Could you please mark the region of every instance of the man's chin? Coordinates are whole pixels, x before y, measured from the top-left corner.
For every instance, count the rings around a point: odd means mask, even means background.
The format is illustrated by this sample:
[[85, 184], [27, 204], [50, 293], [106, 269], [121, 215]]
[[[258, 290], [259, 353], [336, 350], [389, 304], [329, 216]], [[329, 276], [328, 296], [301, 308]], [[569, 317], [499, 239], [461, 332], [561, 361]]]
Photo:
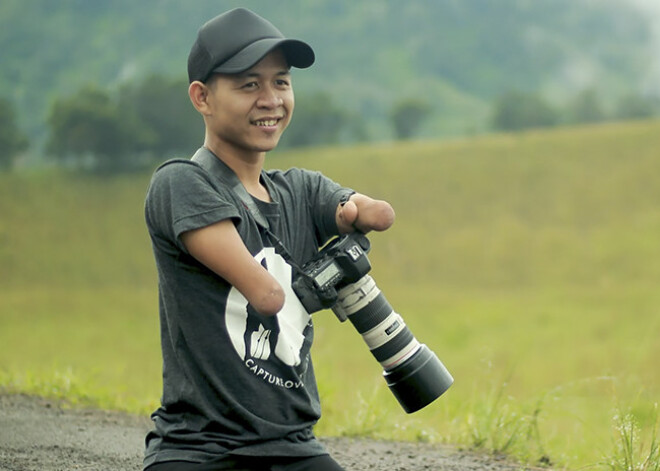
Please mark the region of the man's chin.
[[279, 143], [280, 139], [279, 135], [277, 138], [269, 139], [266, 141], [261, 142], [256, 144], [254, 149], [260, 152], [267, 152], [271, 151], [275, 149]]

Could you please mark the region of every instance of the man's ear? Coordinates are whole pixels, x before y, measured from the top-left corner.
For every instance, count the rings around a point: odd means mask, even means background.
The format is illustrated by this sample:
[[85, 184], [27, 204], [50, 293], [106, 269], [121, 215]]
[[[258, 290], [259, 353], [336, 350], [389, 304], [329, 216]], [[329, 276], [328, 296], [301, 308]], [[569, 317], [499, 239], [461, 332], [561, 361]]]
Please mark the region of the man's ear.
[[208, 86], [200, 81], [193, 81], [189, 86], [189, 90], [188, 90], [190, 99], [195, 109], [203, 115], [209, 114], [209, 103], [208, 99], [210, 90], [209, 90]]

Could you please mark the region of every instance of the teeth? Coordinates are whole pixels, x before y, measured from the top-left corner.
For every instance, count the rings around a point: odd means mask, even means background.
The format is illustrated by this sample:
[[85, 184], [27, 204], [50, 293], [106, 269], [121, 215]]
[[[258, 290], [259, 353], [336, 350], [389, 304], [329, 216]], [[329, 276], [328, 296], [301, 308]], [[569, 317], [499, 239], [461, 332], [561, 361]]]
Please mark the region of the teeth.
[[259, 126], [273, 126], [277, 124], [277, 120], [275, 119], [271, 119], [269, 120], [260, 120], [255, 122], [256, 125]]

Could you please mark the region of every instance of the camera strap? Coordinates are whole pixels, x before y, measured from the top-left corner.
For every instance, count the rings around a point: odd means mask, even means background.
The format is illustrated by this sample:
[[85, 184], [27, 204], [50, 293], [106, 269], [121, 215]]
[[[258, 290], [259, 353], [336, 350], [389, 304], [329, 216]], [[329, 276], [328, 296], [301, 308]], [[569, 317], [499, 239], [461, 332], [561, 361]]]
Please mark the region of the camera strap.
[[205, 147], [201, 147], [192, 157], [192, 161], [198, 164], [212, 176], [218, 179], [232, 190], [237, 195], [256, 223], [273, 245], [277, 253], [298, 272], [303, 272], [299, 265], [293, 258], [280, 240], [270, 229], [270, 225], [259, 209], [253, 198], [248, 192], [234, 171]]
[[270, 232], [270, 225], [257, 206], [253, 199], [232, 169], [205, 147], [202, 147], [193, 155], [192, 160], [197, 163], [211, 175], [219, 179], [230, 188], [240, 199], [245, 207], [251, 214], [258, 226]]

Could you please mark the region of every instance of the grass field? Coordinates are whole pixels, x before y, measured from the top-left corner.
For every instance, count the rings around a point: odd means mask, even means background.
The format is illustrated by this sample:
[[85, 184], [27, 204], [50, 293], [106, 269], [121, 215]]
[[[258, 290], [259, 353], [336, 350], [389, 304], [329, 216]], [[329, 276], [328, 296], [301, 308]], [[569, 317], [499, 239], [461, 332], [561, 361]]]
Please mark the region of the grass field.
[[[439, 442], [508, 453], [534, 464], [551, 464], [555, 467], [660, 470], [659, 432], [660, 284], [660, 121], [598, 126], [440, 142], [418, 142], [362, 147], [317, 149], [270, 156], [270, 167], [312, 167], [357, 190], [392, 202], [398, 219], [391, 231], [371, 236], [373, 275], [382, 291], [419, 339], [435, 351], [456, 378], [451, 390], [430, 406], [414, 415], [404, 415], [384, 384], [379, 367], [351, 326], [339, 323], [331, 313], [316, 313], [315, 363], [325, 411], [316, 431], [321, 435], [353, 435]], [[0, 176], [0, 388], [67, 398], [74, 403], [147, 413], [156, 407], [161, 390], [155, 271], [141, 210], [149, 175], [100, 178], [38, 173]]]

